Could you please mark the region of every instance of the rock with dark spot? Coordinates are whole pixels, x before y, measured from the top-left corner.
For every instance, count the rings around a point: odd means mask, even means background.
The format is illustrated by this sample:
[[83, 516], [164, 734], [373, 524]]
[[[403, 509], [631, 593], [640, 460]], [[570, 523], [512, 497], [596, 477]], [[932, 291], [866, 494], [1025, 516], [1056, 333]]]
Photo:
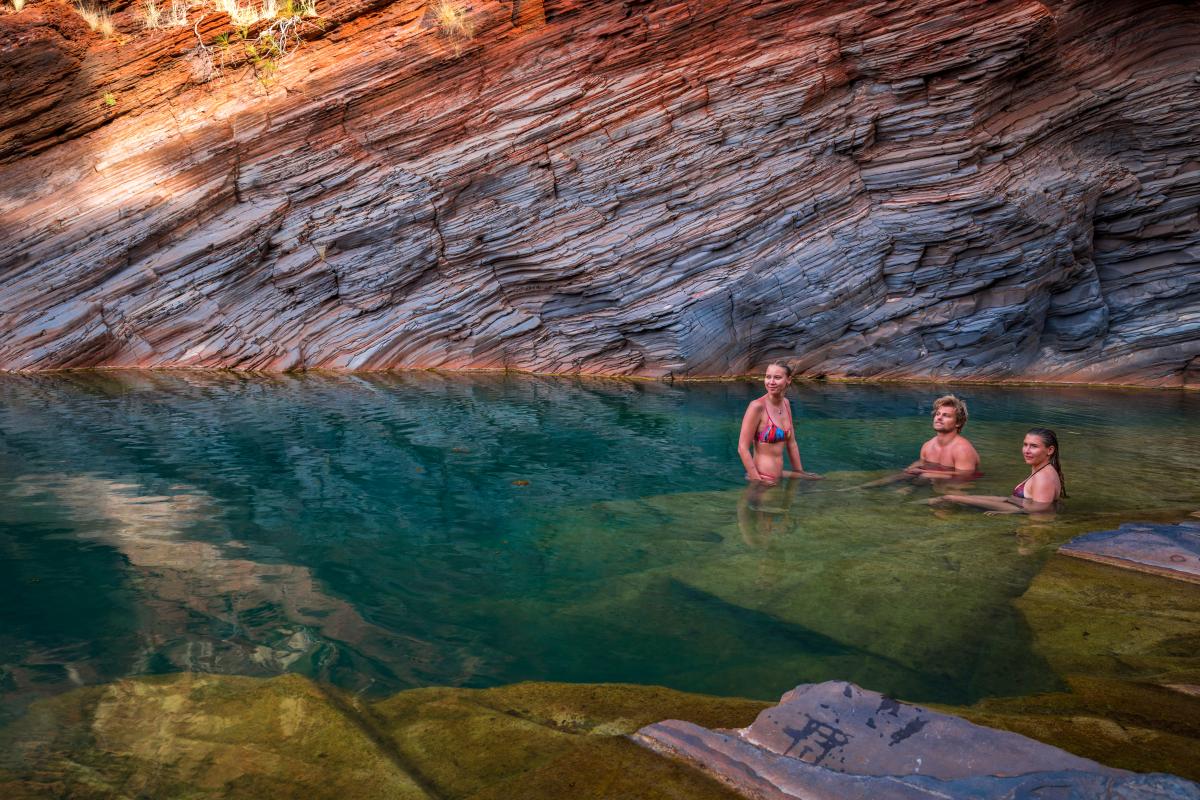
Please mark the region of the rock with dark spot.
[[[1113, 800], [1200, 799], [1200, 785], [1166, 774], [1141, 775], [1111, 768], [1017, 734], [976, 725], [960, 718], [891, 700], [888, 717], [876, 717], [886, 698], [848, 683], [834, 681], [800, 686], [784, 695], [778, 705], [763, 711], [749, 728], [729, 731], [709, 730], [690, 723], [672, 720], [646, 726], [633, 737], [649, 749], [692, 763], [749, 797], [818, 800], [972, 798], [1035, 798], [1053, 790], [1053, 796], [1078, 800], [1103, 796]], [[889, 735], [885, 740], [871, 733], [878, 728]], [[834, 725], [835, 710], [841, 721]]]

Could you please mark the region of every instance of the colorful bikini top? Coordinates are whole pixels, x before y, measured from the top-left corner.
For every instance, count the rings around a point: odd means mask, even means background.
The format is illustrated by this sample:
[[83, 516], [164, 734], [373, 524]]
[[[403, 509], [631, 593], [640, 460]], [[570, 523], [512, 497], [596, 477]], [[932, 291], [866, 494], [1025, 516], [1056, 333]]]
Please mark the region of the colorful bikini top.
[[769, 412], [765, 398], [763, 399], [763, 408], [767, 418], [768, 425], [756, 435], [756, 441], [762, 443], [776, 443], [785, 442], [789, 436], [789, 431], [776, 425]]
[[1024, 487], [1027, 482], [1042, 469], [1049, 465], [1049, 461], [1047, 464], [1044, 464], [1036, 470], [1028, 477], [1015, 487], [1011, 495], [1024, 500]]

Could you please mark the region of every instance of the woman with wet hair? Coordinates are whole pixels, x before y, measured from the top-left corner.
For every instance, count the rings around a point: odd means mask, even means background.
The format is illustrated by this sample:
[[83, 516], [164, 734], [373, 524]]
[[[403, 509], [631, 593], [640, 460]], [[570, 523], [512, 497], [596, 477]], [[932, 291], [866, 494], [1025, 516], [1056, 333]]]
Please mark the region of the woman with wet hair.
[[[792, 370], [790, 366], [781, 362], [773, 362], [767, 366], [764, 381], [767, 394], [750, 402], [744, 415], [739, 438], [738, 452], [749, 480], [769, 485], [777, 484], [783, 476], [818, 480], [822, 476], [804, 471], [796, 441], [790, 403], [784, 394], [790, 383]], [[785, 449], [793, 470], [784, 470], [784, 455]]]
[[982, 508], [989, 514], [1046, 513], [1055, 511], [1061, 499], [1066, 497], [1065, 482], [1060, 461], [1060, 449], [1055, 432], [1047, 428], [1031, 428], [1025, 436], [1022, 447], [1023, 458], [1030, 467], [1030, 475], [1013, 489], [1008, 497], [950, 494], [930, 500], [929, 505], [958, 504]]

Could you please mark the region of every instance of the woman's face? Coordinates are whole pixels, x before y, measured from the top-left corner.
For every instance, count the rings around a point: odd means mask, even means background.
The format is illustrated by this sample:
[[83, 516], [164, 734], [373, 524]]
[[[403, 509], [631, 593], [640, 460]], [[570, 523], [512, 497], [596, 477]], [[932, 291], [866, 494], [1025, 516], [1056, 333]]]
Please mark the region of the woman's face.
[[1049, 460], [1054, 451], [1054, 447], [1048, 447], [1044, 441], [1038, 436], [1034, 434], [1027, 434], [1024, 439], [1022, 449], [1023, 457], [1027, 464], [1034, 465], [1042, 464]]
[[765, 387], [768, 393], [772, 395], [780, 395], [786, 388], [790, 381], [784, 368], [778, 365], [772, 365], [767, 368], [764, 380]]

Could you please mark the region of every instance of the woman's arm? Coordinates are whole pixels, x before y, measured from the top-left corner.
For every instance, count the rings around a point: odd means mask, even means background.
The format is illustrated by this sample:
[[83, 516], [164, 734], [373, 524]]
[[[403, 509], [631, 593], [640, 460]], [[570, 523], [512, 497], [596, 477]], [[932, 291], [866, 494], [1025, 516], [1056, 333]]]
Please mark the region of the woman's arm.
[[995, 496], [981, 496], [957, 494], [948, 494], [921, 501], [933, 506], [942, 506], [950, 504], [957, 504], [985, 509], [988, 514], [1010, 514], [1021, 513], [1023, 509], [1015, 498]]
[[795, 477], [809, 479], [815, 479], [820, 477], [818, 474], [805, 471], [802, 464], [797, 441], [796, 440], [796, 431], [789, 400], [788, 405], [788, 410], [789, 418], [792, 424], [792, 433], [787, 442], [787, 450], [790, 461], [794, 469], [794, 473], [785, 471], [784, 475], [787, 477]]
[[762, 480], [754, 463], [751, 450], [755, 432], [758, 426], [760, 411], [757, 399], [749, 404], [744, 415], [739, 436], [738, 449], [739, 456], [750, 480], [758, 481]]
[[1026, 481], [1024, 509], [1027, 513], [1034, 514], [1052, 512], [1060, 493], [1060, 483], [1057, 473], [1051, 469], [1043, 469]]

